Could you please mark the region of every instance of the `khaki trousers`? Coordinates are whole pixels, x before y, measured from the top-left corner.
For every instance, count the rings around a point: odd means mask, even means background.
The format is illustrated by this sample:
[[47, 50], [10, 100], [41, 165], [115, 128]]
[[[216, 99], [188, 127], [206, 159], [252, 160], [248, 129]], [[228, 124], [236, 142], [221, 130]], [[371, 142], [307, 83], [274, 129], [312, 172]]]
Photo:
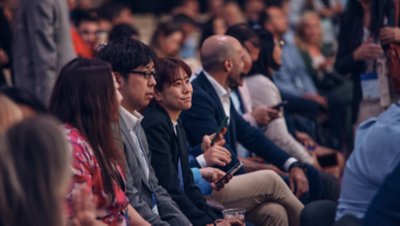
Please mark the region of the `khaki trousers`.
[[246, 220], [256, 225], [291, 226], [299, 226], [300, 214], [304, 206], [302, 204], [295, 196], [279, 175], [270, 170], [262, 170], [233, 177], [229, 183], [220, 191], [213, 191], [211, 198], [223, 204], [227, 208], [243, 208], [247, 210]]

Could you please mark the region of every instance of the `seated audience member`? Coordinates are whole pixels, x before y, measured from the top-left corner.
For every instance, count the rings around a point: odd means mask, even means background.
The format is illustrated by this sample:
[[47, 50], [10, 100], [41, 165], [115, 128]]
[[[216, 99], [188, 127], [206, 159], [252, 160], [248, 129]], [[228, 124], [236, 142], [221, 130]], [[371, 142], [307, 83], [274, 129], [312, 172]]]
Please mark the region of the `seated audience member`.
[[74, 18], [72, 19], [77, 31], [81, 38], [91, 50], [91, 57], [95, 56], [94, 55], [94, 52], [96, 48], [99, 43], [98, 36], [100, 30], [99, 21], [99, 20], [95, 12], [91, 11], [75, 10]]
[[[272, 35], [266, 30], [262, 36], [263, 38], [261, 43], [257, 35], [245, 24], [233, 25], [228, 29], [227, 34], [237, 38], [250, 53], [254, 62], [249, 75], [245, 77], [243, 83], [238, 89], [243, 103], [254, 105], [253, 110], [249, 113], [257, 113], [255, 118], [260, 117], [260, 113], [255, 111], [259, 108], [272, 107], [282, 102], [282, 98], [278, 89], [271, 79], [274, 71], [279, 69], [281, 61], [281, 50], [279, 45], [275, 45]], [[281, 116], [276, 118], [273, 111], [269, 111], [267, 117], [271, 116], [271, 120], [267, 125], [259, 123], [252, 123], [253, 126], [261, 126], [265, 127], [265, 135], [281, 148], [286, 151], [291, 155], [299, 160], [313, 165], [317, 168], [321, 168], [316, 159], [317, 156], [323, 156], [329, 154], [335, 154], [335, 151], [317, 144], [313, 140], [302, 143], [296, 140], [289, 132], [287, 127], [285, 118]], [[338, 153], [336, 153], [339, 164], [337, 166], [326, 169], [326, 171], [333, 174], [340, 179], [342, 169], [344, 164], [344, 157]], [[250, 122], [255, 120], [249, 120], [248, 113], [243, 115], [243, 118]], [[312, 150], [316, 154], [310, 153], [308, 149]], [[247, 92], [250, 98], [245, 98]], [[259, 55], [260, 49], [261, 45], [261, 52]]]
[[[253, 106], [249, 113], [244, 114], [243, 118], [250, 122], [254, 126], [260, 126], [266, 128], [264, 134], [277, 145], [289, 154], [303, 162], [313, 164], [313, 159], [306, 149], [288, 132], [285, 120], [285, 118], [279, 115], [279, 109], [273, 109], [272, 106], [279, 104], [282, 100], [278, 89], [271, 80], [271, 72], [272, 68], [279, 67], [280, 59], [280, 50], [279, 45], [275, 47], [272, 35], [266, 36], [262, 43], [265, 43], [264, 48], [260, 48], [261, 43], [256, 33], [250, 27], [245, 24], [239, 24], [229, 28], [226, 34], [237, 38], [243, 45], [250, 54], [252, 62], [252, 66], [248, 76], [245, 77], [243, 83], [239, 88], [239, 93], [244, 101], [243, 91], [247, 91], [251, 97], [244, 105], [249, 104]], [[265, 109], [264, 114], [257, 108]], [[273, 115], [279, 116], [274, 118], [273, 119]], [[266, 121], [264, 124], [262, 118]], [[272, 58], [276, 56], [275, 60]]]
[[283, 9], [279, 7], [273, 6], [267, 7], [262, 17], [262, 24], [264, 29], [272, 33], [276, 42], [284, 45], [282, 49], [282, 66], [273, 77], [275, 83], [280, 90], [282, 95], [288, 102], [287, 111], [305, 116], [318, 121], [318, 123], [329, 131], [328, 142], [323, 143], [323, 145], [328, 145], [335, 148], [342, 148], [344, 137], [343, 129], [345, 124], [345, 111], [344, 106], [341, 100], [329, 94], [324, 96], [319, 93], [315, 84], [308, 72], [301, 56], [298, 48], [294, 45], [288, 42], [284, 42], [283, 36], [288, 29], [287, 19], [284, 15]]
[[[0, 138], [0, 179], [2, 186], [0, 190], [0, 225], [4, 226], [23, 225], [29, 226], [40, 225], [67, 225], [67, 219], [64, 219], [64, 202], [71, 176], [69, 147], [64, 135], [58, 124], [53, 118], [42, 117], [33, 117], [15, 125], [9, 129], [5, 136]], [[69, 221], [75, 225], [104, 225], [94, 219], [94, 210], [88, 202], [87, 192], [82, 190], [75, 194], [75, 197], [80, 199], [80, 206], [76, 205], [77, 216]]]
[[236, 1], [232, 0], [226, 0], [228, 1], [224, 1], [224, 3], [221, 9], [221, 15], [228, 27], [239, 23], [243, 23], [246, 21], [245, 18], [244, 14], [241, 9], [239, 5]]
[[[170, 193], [181, 208], [187, 208], [190, 202], [199, 207], [198, 200], [203, 200], [202, 196], [194, 185], [188, 162], [188, 147], [184, 129], [179, 118], [181, 112], [190, 108], [192, 103], [192, 86], [189, 80], [191, 73], [189, 66], [179, 59], [166, 58], [160, 60], [157, 66], [157, 70], [155, 98], [152, 104], [143, 111], [145, 116], [142, 123], [148, 139], [152, 157], [152, 162], [160, 182]], [[247, 220], [257, 225], [299, 225], [299, 215], [303, 206], [286, 185], [284, 181], [274, 172], [265, 170], [233, 177], [223, 188], [219, 187], [214, 183], [225, 173], [217, 169], [206, 168], [199, 170], [218, 171], [213, 179], [208, 179], [213, 187], [217, 186], [210, 195], [211, 199], [219, 202], [227, 208], [243, 208], [247, 210]]]
[[96, 218], [108, 225], [149, 225], [129, 204], [128, 199], [125, 194], [126, 187], [125, 180], [122, 170], [125, 165], [122, 150], [117, 149], [112, 132], [112, 124], [117, 122], [119, 104], [122, 98], [117, 89], [117, 84], [113, 78], [110, 66], [102, 60], [78, 58], [68, 63], [62, 70], [56, 83], [51, 99], [50, 112], [59, 118], [64, 124], [63, 128], [68, 141], [72, 147], [73, 182], [67, 196], [68, 216], [73, 217], [76, 213], [74, 206], [79, 200], [74, 199], [73, 194], [78, 189], [87, 186], [96, 209]]
[[133, 39], [138, 39], [139, 37], [139, 33], [136, 28], [128, 24], [118, 24], [113, 27], [109, 35], [109, 41], [111, 41], [120, 38], [129, 37]]
[[158, 57], [175, 57], [178, 55], [184, 40], [184, 36], [183, 32], [179, 26], [171, 21], [167, 22], [163, 22], [159, 24], [153, 35], [151, 40], [150, 45], [157, 54]]
[[[305, 115], [315, 118], [318, 114], [319, 106], [325, 106], [327, 101], [320, 96], [310, 94], [316, 94], [317, 90], [312, 80], [307, 73], [304, 63], [302, 62], [300, 54], [295, 46], [289, 43], [283, 43], [285, 44], [282, 50], [282, 66], [274, 77], [274, 81], [281, 93], [284, 99], [289, 100], [288, 104], [288, 109], [292, 111], [297, 111]], [[284, 42], [282, 38], [288, 29], [287, 19], [285, 18], [283, 10], [276, 6], [271, 6], [266, 8], [260, 17], [260, 26], [274, 35], [274, 40], [280, 44]], [[296, 83], [292, 80], [293, 76], [295, 76]], [[299, 103], [298, 105], [292, 106], [291, 105]], [[306, 93], [309, 96], [305, 96]]]
[[37, 114], [44, 114], [48, 113], [46, 108], [33, 94], [26, 90], [17, 88], [15, 87], [6, 87], [1, 89], [0, 90], [0, 94], [7, 96], [8, 98], [18, 105], [23, 114], [24, 118], [36, 115]]
[[187, 59], [196, 60], [193, 58], [197, 58], [198, 36], [198, 31], [199, 23], [195, 20], [188, 16], [184, 14], [179, 14], [174, 16], [172, 21], [178, 25], [181, 29], [183, 33], [184, 39], [180, 50], [179, 55], [182, 59]]
[[[332, 52], [332, 48], [323, 44], [322, 39], [323, 34], [321, 26], [321, 21], [319, 15], [314, 12], [306, 12], [301, 18], [297, 27], [295, 41], [296, 45], [299, 50], [308, 73], [310, 75], [319, 91], [323, 93], [328, 93], [341, 85], [343, 78], [335, 74], [334, 67], [334, 57]], [[345, 96], [351, 96], [350, 92]]]
[[100, 43], [107, 42], [109, 34], [113, 27], [114, 26], [120, 24], [132, 24], [134, 19], [132, 13], [130, 6], [126, 4], [120, 2], [112, 1], [105, 1], [100, 7], [98, 11], [100, 30]]
[[22, 112], [20, 108], [11, 100], [9, 98], [2, 94], [0, 94], [0, 106], [2, 106], [0, 109], [0, 134], [2, 134], [11, 126], [17, 122], [21, 121], [24, 117]]
[[201, 31], [202, 31], [200, 38], [199, 45], [200, 48], [202, 44], [208, 37], [209, 37], [213, 35], [221, 35], [225, 34], [226, 30], [227, 30], [227, 26], [224, 20], [220, 17], [212, 17], [212, 18], [205, 22], [202, 27]]
[[141, 215], [145, 219], [153, 225], [190, 225], [190, 222], [181, 211], [165, 189], [159, 185], [158, 181], [153, 168], [150, 162], [150, 155], [146, 137], [140, 124], [143, 118], [138, 111], [147, 106], [154, 95], [154, 88], [155, 84], [154, 75], [154, 62], [156, 59], [155, 53], [147, 46], [140, 42], [129, 37], [112, 40], [107, 46], [100, 50], [97, 57], [102, 59], [111, 64], [116, 80], [119, 85], [119, 89], [123, 97], [119, 113], [120, 134], [122, 135], [123, 144], [128, 167], [125, 173], [127, 180], [127, 195], [132, 205]]
[[[318, 172], [310, 166], [304, 165], [273, 144], [269, 139], [265, 137], [261, 130], [253, 127], [240, 116], [232, 106], [229, 96], [230, 88], [237, 87], [243, 67], [242, 57], [243, 57], [242, 47], [236, 39], [230, 36], [212, 36], [203, 43], [201, 50], [201, 59], [204, 70], [197, 77], [193, 82], [193, 98], [192, 107], [181, 114], [181, 119], [187, 133], [189, 143], [193, 146], [201, 143], [202, 139], [205, 134], [213, 134], [221, 122], [227, 115], [229, 118], [229, 124], [225, 136], [226, 142], [225, 147], [231, 152], [232, 158], [231, 163], [221, 169], [227, 170], [238, 162], [236, 147], [237, 141], [241, 144], [248, 150], [255, 153], [270, 163], [284, 171], [289, 172], [290, 184], [291, 188], [295, 191], [296, 196], [300, 197], [310, 189], [310, 200], [316, 200], [321, 198], [321, 184]], [[200, 150], [190, 152], [195, 156], [202, 156], [202, 152]], [[308, 168], [307, 169], [308, 180], [305, 174], [304, 167]], [[237, 172], [243, 174], [243, 169]]]
[[352, 215], [360, 219], [364, 217], [365, 213], [370, 205], [372, 199], [376, 194], [378, 190], [382, 185], [385, 178], [389, 173], [393, 171], [400, 162], [400, 152], [397, 151], [400, 144], [397, 138], [400, 132], [400, 105], [397, 103], [391, 105], [388, 109], [376, 118], [368, 120], [361, 124], [357, 130], [355, 140], [355, 147], [346, 164], [342, 181], [341, 191], [336, 215], [336, 219], [339, 219], [346, 215]]

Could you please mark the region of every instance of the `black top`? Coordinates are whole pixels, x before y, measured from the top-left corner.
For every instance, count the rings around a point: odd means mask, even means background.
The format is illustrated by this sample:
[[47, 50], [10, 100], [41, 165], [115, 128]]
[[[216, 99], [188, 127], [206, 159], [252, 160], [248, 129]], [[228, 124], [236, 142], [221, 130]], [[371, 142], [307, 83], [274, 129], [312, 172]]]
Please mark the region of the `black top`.
[[[180, 209], [186, 216], [190, 220], [193, 225], [203, 225], [212, 223], [219, 217], [207, 204], [199, 188], [195, 185], [192, 172], [189, 165], [187, 142], [185, 132], [180, 121], [178, 120], [176, 135], [174, 129], [172, 122], [167, 113], [160, 105], [153, 103], [148, 108], [143, 111], [144, 118], [142, 121], [142, 125], [145, 131], [151, 153], [151, 163], [159, 180], [160, 185], [166, 189], [172, 198], [178, 205]], [[181, 164], [184, 186], [184, 192], [181, 189], [178, 166], [180, 160]]]

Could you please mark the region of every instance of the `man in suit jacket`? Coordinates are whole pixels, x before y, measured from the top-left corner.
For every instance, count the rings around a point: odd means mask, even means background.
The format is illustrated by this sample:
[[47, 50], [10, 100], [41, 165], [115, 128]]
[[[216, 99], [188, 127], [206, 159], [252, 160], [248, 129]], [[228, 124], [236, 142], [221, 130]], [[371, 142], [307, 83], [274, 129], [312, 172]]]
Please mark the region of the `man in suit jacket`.
[[15, 86], [26, 89], [37, 96], [41, 100], [43, 104], [48, 104], [54, 84], [62, 67], [69, 61], [73, 59], [75, 55], [71, 39], [67, 1], [63, 0], [21, 0], [19, 4], [19, 8], [16, 15], [16, 21], [14, 29], [13, 46], [13, 69], [15, 77]]
[[[201, 49], [201, 59], [204, 70], [193, 82], [193, 104], [190, 110], [183, 112], [181, 116], [189, 142], [192, 146], [200, 143], [203, 135], [214, 133], [216, 129], [225, 116], [229, 116], [229, 124], [227, 133], [225, 135], [227, 149], [231, 150], [232, 158], [231, 163], [222, 169], [227, 170], [238, 162], [236, 150], [236, 142], [240, 143], [247, 149], [255, 153], [276, 166], [289, 173], [290, 186], [295, 192], [297, 197], [300, 197], [309, 190], [309, 184], [308, 179], [312, 182], [310, 188], [311, 200], [316, 200], [321, 198], [321, 185], [318, 172], [310, 166], [306, 166], [280, 149], [267, 138], [264, 135], [262, 131], [253, 127], [240, 116], [234, 109], [230, 102], [229, 93], [230, 87], [236, 87], [240, 79], [240, 75], [243, 66], [242, 57], [242, 47], [238, 41], [234, 38], [229, 36], [212, 36], [205, 41]], [[203, 154], [201, 152], [191, 153], [196, 156]], [[303, 167], [307, 167], [307, 178], [305, 174]]]
[[126, 170], [127, 184], [127, 194], [131, 204], [140, 214], [145, 219], [153, 225], [190, 225], [190, 222], [181, 211], [164, 188], [160, 186], [150, 163], [150, 154], [146, 137], [140, 124], [143, 118], [138, 111], [148, 105], [153, 96], [155, 83], [154, 77], [154, 63], [155, 55], [149, 47], [138, 41], [127, 38], [112, 41], [98, 53], [98, 57], [108, 62], [112, 65], [113, 71], [123, 97], [122, 106], [120, 110], [120, 126], [128, 169]]

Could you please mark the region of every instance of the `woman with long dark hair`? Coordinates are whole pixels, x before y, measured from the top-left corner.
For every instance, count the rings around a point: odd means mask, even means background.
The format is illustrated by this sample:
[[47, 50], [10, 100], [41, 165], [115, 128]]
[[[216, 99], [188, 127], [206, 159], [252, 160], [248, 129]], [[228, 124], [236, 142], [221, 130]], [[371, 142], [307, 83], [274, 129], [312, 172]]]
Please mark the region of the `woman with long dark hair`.
[[112, 130], [112, 125], [117, 122], [119, 103], [122, 99], [119, 93], [109, 65], [101, 60], [78, 58], [68, 63], [62, 70], [54, 88], [50, 104], [50, 111], [63, 122], [68, 141], [73, 146], [73, 166], [74, 170], [73, 185], [67, 197], [71, 216], [74, 211], [71, 204], [75, 201], [72, 196], [74, 189], [84, 186], [88, 186], [96, 203], [96, 218], [109, 225], [149, 225], [146, 221], [131, 207], [125, 194], [125, 182], [122, 169], [125, 165], [123, 154], [115, 145]]

